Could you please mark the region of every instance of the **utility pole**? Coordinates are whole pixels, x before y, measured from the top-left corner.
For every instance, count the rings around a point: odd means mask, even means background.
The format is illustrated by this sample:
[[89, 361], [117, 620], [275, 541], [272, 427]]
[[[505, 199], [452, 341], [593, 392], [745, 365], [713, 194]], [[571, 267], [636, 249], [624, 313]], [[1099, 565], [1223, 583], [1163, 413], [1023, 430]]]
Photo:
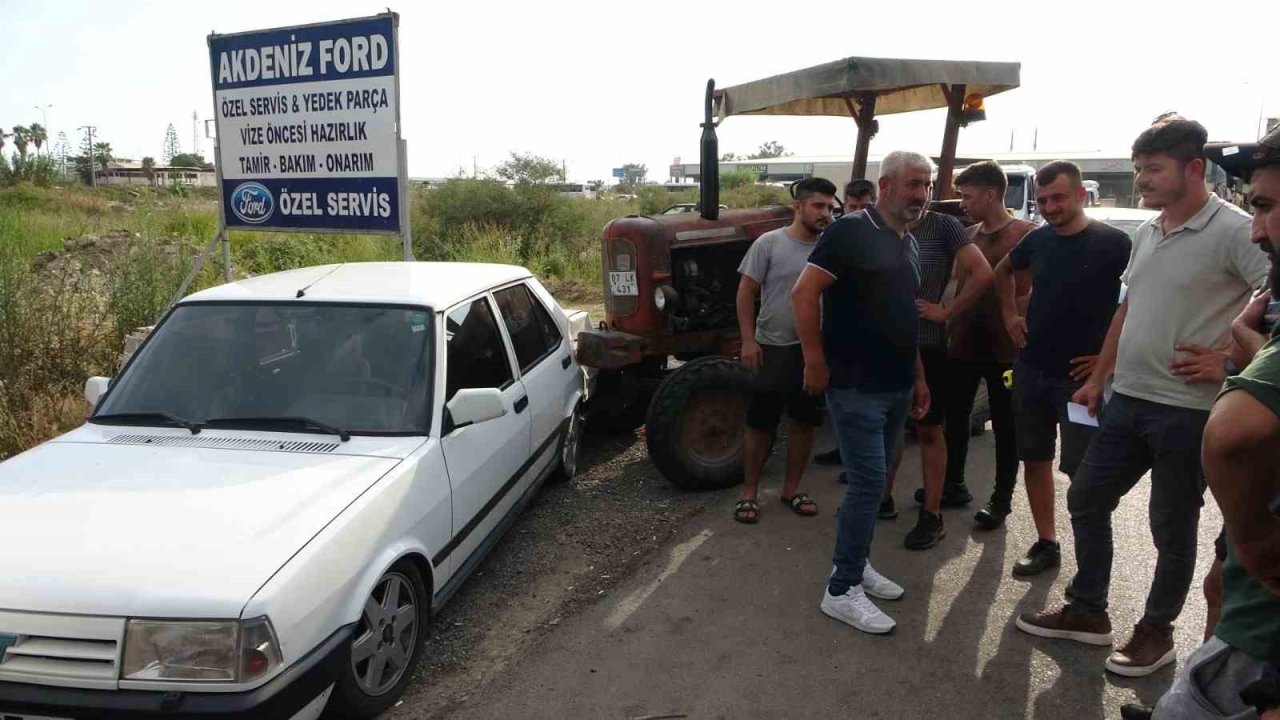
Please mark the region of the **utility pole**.
[[[49, 127], [47, 119], [47, 109], [53, 107], [52, 103], [43, 106], [39, 105], [34, 106], [36, 109], [41, 111], [42, 115], [42, 121], [46, 136], [49, 132]], [[46, 155], [48, 154], [48, 150], [46, 150]]]
[[192, 146], [192, 153], [196, 155], [200, 155], [198, 128], [198, 118], [197, 111], [193, 109], [192, 118], [192, 137], [193, 141]]
[[94, 145], [93, 138], [97, 129], [96, 126], [87, 125], [77, 128], [86, 131], [86, 150], [85, 154], [88, 160], [90, 172], [91, 187], [96, 187], [96, 159], [94, 156]]

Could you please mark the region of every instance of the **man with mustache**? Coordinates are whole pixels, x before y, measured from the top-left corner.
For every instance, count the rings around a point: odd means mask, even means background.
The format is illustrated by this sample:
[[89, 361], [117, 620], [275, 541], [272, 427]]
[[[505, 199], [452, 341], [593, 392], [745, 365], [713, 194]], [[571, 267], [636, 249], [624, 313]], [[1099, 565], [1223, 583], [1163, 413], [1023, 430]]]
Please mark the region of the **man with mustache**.
[[[1119, 295], [1120, 281], [1130, 250], [1130, 239], [1122, 231], [1089, 219], [1083, 212], [1086, 193], [1078, 166], [1064, 160], [1046, 164], [1036, 174], [1036, 201], [1047, 224], [1028, 233], [998, 264], [996, 285], [1006, 329], [1019, 353], [1013, 369], [1013, 406], [1017, 425], [1016, 440], [1019, 458], [1025, 464], [1024, 483], [1038, 539], [1012, 570], [1016, 576], [1034, 576], [1061, 564], [1055, 524], [1053, 462], [1059, 427], [1061, 431], [1060, 471], [1072, 479], [1093, 437], [1093, 428], [1068, 421], [1067, 402], [1080, 387], [1102, 347]], [[1025, 317], [1020, 315], [1016, 302], [1016, 285], [1032, 287]]]
[[1265, 257], [1250, 244], [1249, 216], [1208, 192], [1205, 184], [1207, 131], [1199, 123], [1174, 115], [1163, 117], [1138, 137], [1132, 148], [1137, 183], [1145, 204], [1163, 212], [1138, 228], [1125, 276], [1129, 293], [1116, 313], [1092, 375], [1073, 398], [1096, 414], [1105, 382], [1114, 373], [1114, 394], [1101, 418], [1101, 425], [1068, 492], [1078, 570], [1067, 590], [1068, 604], [1041, 612], [1018, 617], [1018, 628], [1035, 635], [1105, 646], [1112, 642], [1107, 602], [1113, 553], [1111, 516], [1123, 496], [1151, 470], [1150, 524], [1158, 559], [1144, 614], [1126, 645], [1112, 653], [1104, 665], [1108, 671], [1133, 678], [1148, 675], [1175, 660], [1172, 624], [1180, 614], [1194, 574], [1198, 523], [1204, 488], [1199, 452], [1205, 425], [1226, 371], [1226, 345], [1232, 320], [1267, 275]]
[[[749, 399], [745, 435], [744, 481], [741, 498], [734, 510], [734, 519], [751, 525], [759, 520], [757, 496], [759, 479], [768, 451], [770, 437], [778, 425], [784, 409], [788, 412], [787, 469], [780, 500], [790, 509], [801, 516], [816, 516], [818, 509], [811, 497], [797, 490], [812, 447], [814, 428], [821, 425], [824, 413], [819, 397], [803, 392], [803, 359], [790, 304], [790, 292], [804, 268], [819, 236], [831, 222], [837, 187], [824, 178], [807, 178], [794, 184], [794, 217], [791, 225], [764, 233], [751, 244], [738, 269], [741, 276], [736, 302], [738, 320], [742, 339], [741, 363], [755, 377]], [[758, 318], [755, 311], [757, 296], [761, 299]]]
[[826, 583], [820, 607], [825, 614], [867, 633], [890, 633], [896, 624], [869, 599], [898, 599], [904, 590], [873, 569], [868, 560], [877, 512], [886, 481], [887, 462], [894, 454], [907, 415], [920, 419], [928, 410], [930, 399], [917, 349], [918, 316], [915, 302], [920, 282], [919, 253], [908, 227], [919, 218], [931, 186], [932, 162], [919, 153], [893, 152], [882, 161], [877, 204], [837, 220], [824, 232], [791, 294], [797, 333], [802, 347], [805, 391], [816, 395], [825, 391], [848, 481], [845, 497], [837, 515], [837, 539], [832, 572]]
[[[1232, 361], [1245, 369], [1237, 377], [1229, 377], [1205, 428], [1202, 458], [1208, 483], [1221, 507], [1230, 543], [1219, 537], [1219, 556], [1206, 583], [1206, 596], [1213, 592], [1211, 577], [1220, 583], [1220, 617], [1210, 616], [1205, 644], [1188, 659], [1185, 668], [1159, 703], [1159, 717], [1175, 720], [1229, 716], [1280, 720], [1280, 516], [1280, 473], [1275, 450], [1280, 439], [1280, 346], [1266, 320], [1268, 301], [1280, 291], [1280, 263], [1276, 262], [1274, 240], [1280, 240], [1280, 130], [1274, 130], [1255, 144], [1216, 143], [1205, 147], [1209, 158], [1229, 173], [1250, 183], [1250, 204], [1254, 210], [1251, 237], [1271, 262], [1269, 289], [1258, 292], [1232, 324]], [[1152, 717], [1152, 709], [1129, 704], [1122, 709], [1122, 718], [1133, 720]], [[1205, 712], [1205, 702], [1213, 704], [1214, 714]]]

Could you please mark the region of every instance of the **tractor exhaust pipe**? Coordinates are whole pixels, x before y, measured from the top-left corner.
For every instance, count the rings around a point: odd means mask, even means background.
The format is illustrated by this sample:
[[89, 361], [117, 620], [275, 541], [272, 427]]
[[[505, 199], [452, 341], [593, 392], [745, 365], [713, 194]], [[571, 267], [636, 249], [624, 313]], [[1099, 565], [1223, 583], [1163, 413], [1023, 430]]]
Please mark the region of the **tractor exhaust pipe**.
[[707, 82], [705, 101], [705, 110], [700, 149], [700, 191], [699, 208], [701, 217], [711, 221], [717, 220], [719, 212], [718, 140], [713, 119], [713, 100], [715, 85], [714, 78]]

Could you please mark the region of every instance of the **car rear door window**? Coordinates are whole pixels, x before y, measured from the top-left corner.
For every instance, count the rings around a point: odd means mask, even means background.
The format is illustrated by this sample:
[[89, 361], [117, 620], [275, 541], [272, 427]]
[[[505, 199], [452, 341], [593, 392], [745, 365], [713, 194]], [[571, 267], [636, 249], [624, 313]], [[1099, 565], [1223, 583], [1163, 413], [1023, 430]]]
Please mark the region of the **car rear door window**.
[[558, 348], [562, 342], [562, 336], [549, 312], [531, 293], [526, 284], [522, 283], [494, 292], [499, 308], [515, 349], [517, 361], [524, 373]]
[[508, 354], [487, 298], [480, 298], [452, 310], [445, 317], [445, 332], [447, 345], [446, 402], [459, 390], [478, 388], [504, 388], [514, 380]]

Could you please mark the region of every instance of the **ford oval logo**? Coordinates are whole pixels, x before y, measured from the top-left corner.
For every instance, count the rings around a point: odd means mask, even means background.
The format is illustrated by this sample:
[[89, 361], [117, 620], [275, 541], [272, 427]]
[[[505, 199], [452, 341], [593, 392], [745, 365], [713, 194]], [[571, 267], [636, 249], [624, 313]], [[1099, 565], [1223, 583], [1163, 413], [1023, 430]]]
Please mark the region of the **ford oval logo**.
[[260, 224], [266, 221], [273, 213], [275, 204], [273, 196], [268, 189], [258, 182], [247, 182], [236, 187], [233, 191], [231, 197], [231, 208], [234, 214], [245, 223]]

